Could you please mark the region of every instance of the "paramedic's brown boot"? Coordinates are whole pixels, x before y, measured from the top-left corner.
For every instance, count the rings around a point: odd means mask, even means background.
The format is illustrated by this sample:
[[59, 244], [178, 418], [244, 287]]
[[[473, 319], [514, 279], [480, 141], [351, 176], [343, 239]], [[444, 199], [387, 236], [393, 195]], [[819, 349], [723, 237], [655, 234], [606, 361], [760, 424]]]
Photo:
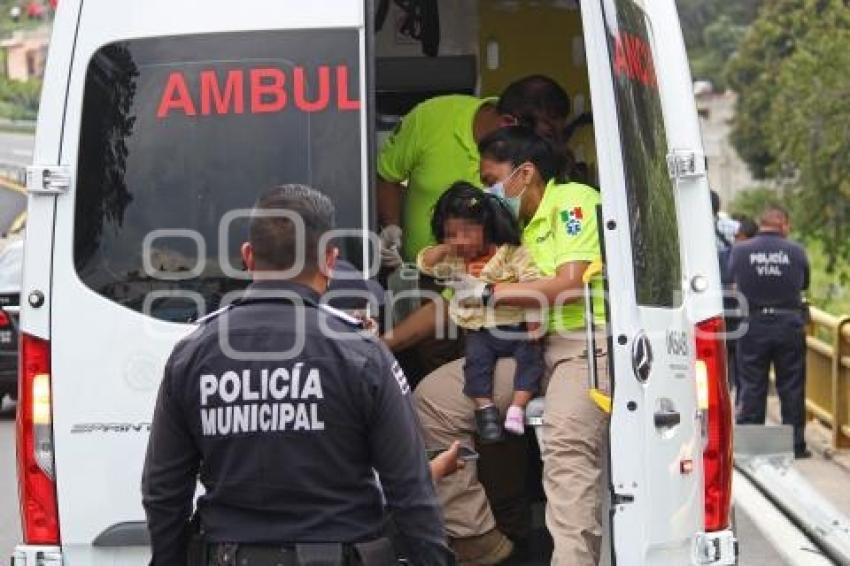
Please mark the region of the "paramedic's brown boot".
[[502, 440], [502, 431], [501, 420], [499, 410], [495, 405], [490, 405], [476, 410], [475, 415], [476, 429], [480, 442], [484, 444], [488, 444], [498, 442]]
[[513, 543], [497, 529], [493, 529], [486, 534], [473, 537], [450, 539], [450, 546], [456, 556], [458, 566], [490, 566], [498, 564], [506, 560], [511, 554], [513, 550]]

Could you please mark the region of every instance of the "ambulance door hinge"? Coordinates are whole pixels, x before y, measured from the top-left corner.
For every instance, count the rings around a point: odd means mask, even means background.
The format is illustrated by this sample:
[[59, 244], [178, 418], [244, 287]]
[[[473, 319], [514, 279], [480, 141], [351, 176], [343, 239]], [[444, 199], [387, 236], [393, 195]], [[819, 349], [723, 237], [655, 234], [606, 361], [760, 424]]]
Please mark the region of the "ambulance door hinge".
[[739, 555], [739, 548], [737, 539], [731, 530], [708, 533], [699, 533], [695, 539], [693, 564], [701, 565], [724, 566], [733, 566], [737, 563]]
[[52, 165], [44, 166], [35, 165], [27, 168], [26, 185], [28, 193], [35, 195], [59, 195], [67, 193], [70, 188], [72, 176], [70, 167], [66, 166], [56, 166]]
[[673, 179], [681, 179], [701, 177], [706, 175], [707, 171], [707, 161], [704, 153], [688, 150], [673, 150], [666, 156], [669, 176]]

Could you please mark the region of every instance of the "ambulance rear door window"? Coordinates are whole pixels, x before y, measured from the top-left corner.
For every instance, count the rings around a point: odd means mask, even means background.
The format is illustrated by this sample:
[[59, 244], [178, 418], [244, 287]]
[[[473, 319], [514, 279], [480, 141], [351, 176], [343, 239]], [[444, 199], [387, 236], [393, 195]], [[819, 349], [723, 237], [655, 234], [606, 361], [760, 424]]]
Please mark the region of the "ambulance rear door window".
[[622, 147], [626, 188], [630, 216], [634, 277], [638, 304], [645, 306], [670, 307], [680, 306], [682, 272], [674, 189], [668, 171], [666, 159], [668, 151], [666, 132], [653, 53], [653, 38], [650, 20], [635, 0], [603, 0]]
[[[141, 39], [111, 44], [100, 49], [89, 62], [85, 84], [75, 198], [74, 263], [83, 283], [98, 293], [126, 307], [162, 319], [187, 322], [215, 308], [224, 293], [244, 287], [249, 282], [232, 274], [242, 268], [239, 246], [247, 237], [247, 217], [243, 216], [226, 225], [221, 222], [230, 211], [251, 208], [260, 193], [276, 185], [303, 182], [328, 194], [336, 206], [338, 228], [362, 229], [359, 34], [352, 29], [259, 32]], [[360, 242], [348, 241], [352, 255], [360, 248]]]

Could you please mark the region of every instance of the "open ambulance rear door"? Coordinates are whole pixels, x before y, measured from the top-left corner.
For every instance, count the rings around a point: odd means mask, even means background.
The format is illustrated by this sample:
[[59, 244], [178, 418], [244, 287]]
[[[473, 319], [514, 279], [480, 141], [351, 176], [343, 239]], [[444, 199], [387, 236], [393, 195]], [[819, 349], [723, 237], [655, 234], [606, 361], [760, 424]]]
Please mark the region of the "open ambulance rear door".
[[603, 222], [610, 318], [610, 355], [614, 385], [610, 434], [612, 543], [616, 564], [730, 564], [735, 562], [734, 538], [728, 526], [731, 488], [731, 418], [725, 373], [725, 352], [718, 334], [722, 329], [720, 284], [704, 158], [686, 56], [674, 0], [605, 0], [581, 3], [587, 47], [603, 203]]

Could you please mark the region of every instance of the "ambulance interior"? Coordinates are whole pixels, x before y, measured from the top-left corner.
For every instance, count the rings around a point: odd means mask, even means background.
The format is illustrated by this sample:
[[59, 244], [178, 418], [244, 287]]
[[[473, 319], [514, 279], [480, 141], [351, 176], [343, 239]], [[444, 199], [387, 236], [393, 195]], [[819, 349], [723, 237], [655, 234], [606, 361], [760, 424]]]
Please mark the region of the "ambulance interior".
[[[577, 0], [422, 0], [376, 0], [376, 32], [373, 51], [375, 56], [376, 149], [380, 147], [403, 115], [419, 102], [435, 96], [460, 93], [481, 96], [497, 96], [510, 83], [527, 75], [540, 74], [553, 78], [567, 91], [571, 102], [571, 113], [568, 129], [568, 146], [577, 165], [577, 180], [598, 187], [598, 178], [588, 76], [580, 11]], [[479, 476], [488, 491], [501, 531], [517, 535], [517, 522], [526, 524], [527, 547], [510, 561], [514, 563], [548, 563], [552, 544], [543, 519], [545, 499], [541, 483], [542, 466], [532, 427], [527, 427], [526, 446], [505, 448], [498, 454], [502, 458], [509, 454], [510, 462], [498, 461], [498, 470], [479, 468]], [[510, 476], [516, 478], [515, 470], [506, 473], [506, 467], [518, 465], [524, 458], [527, 463], [525, 498], [532, 503], [529, 510], [501, 500]], [[602, 514], [606, 536], [602, 546], [602, 564], [610, 563], [607, 508]], [[608, 489], [607, 474], [603, 474], [599, 490]], [[479, 451], [488, 450], [486, 446], [477, 446]], [[503, 525], [501, 516], [507, 517]]]
[[572, 109], [569, 147], [587, 180], [596, 185], [596, 164], [589, 87], [580, 12], [577, 0], [375, 0], [376, 23], [374, 40], [377, 148], [381, 145], [403, 115], [419, 102], [443, 94], [467, 94], [481, 96], [496, 96], [510, 83], [527, 75], [542, 74], [555, 80], [569, 93]]

